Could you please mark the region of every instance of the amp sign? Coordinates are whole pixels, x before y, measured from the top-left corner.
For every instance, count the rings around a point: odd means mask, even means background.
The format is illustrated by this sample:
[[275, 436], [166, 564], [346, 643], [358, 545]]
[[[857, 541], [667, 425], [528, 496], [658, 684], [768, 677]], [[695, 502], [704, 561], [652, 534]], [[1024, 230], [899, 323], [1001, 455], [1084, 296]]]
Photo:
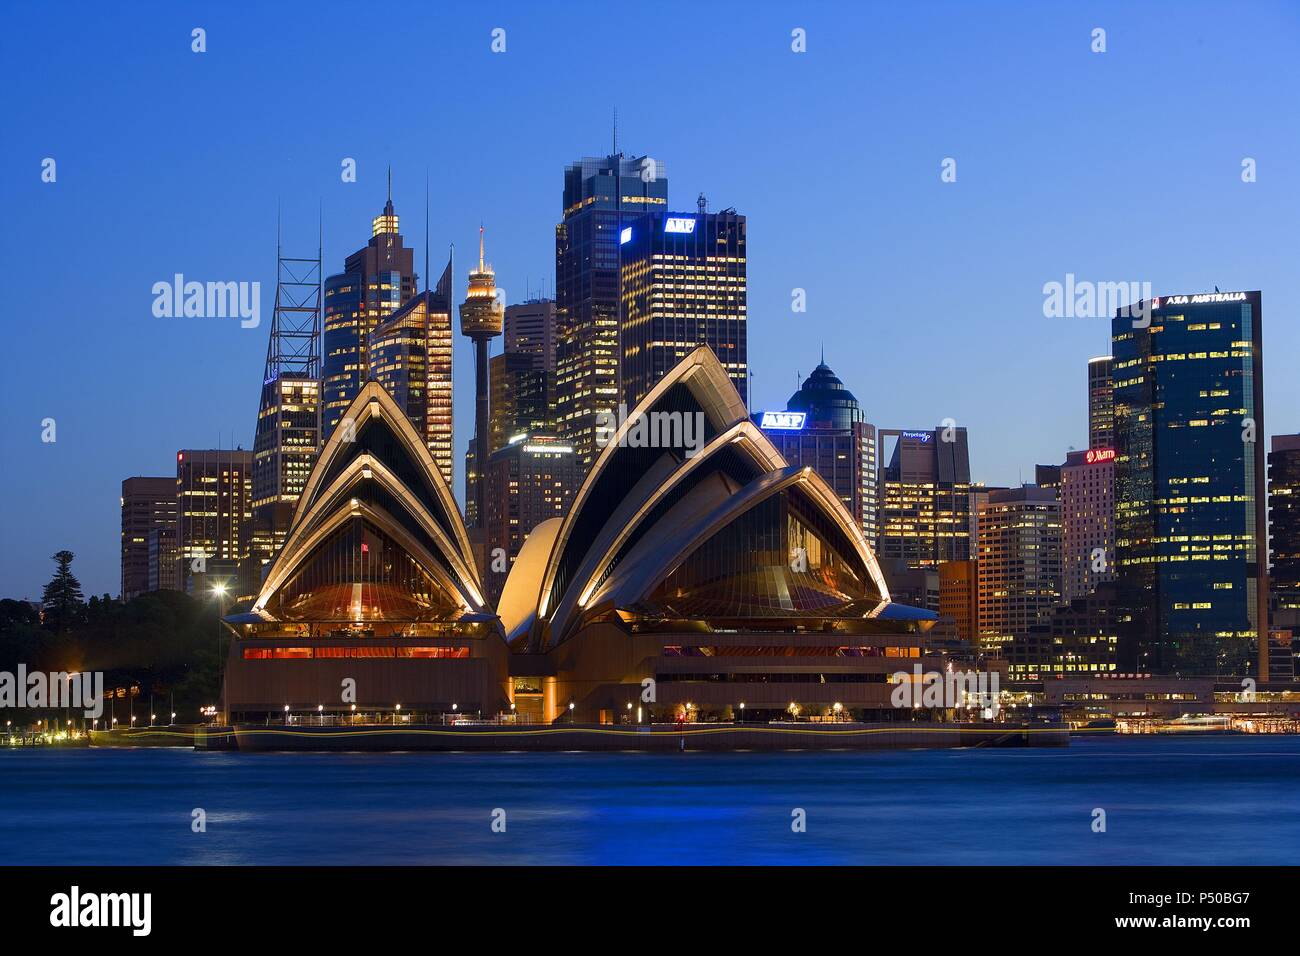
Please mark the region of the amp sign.
[[760, 427], [764, 429], [781, 430], [801, 430], [804, 426], [807, 414], [803, 412], [781, 411], [766, 411], [762, 413]]

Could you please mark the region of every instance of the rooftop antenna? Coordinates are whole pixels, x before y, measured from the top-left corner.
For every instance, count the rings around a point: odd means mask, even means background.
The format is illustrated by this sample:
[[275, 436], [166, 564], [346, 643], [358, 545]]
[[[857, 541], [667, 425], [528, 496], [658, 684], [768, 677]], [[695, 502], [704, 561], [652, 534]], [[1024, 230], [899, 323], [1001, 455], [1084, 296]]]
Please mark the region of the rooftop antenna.
[[392, 179], [391, 172], [391, 164], [389, 164], [387, 170], [387, 198], [390, 203], [391, 201], [391, 183]]
[[704, 193], [700, 192], [697, 198], [697, 207], [699, 214], [704, 215], [707, 210], [707, 199]]
[[613, 112], [613, 151], [612, 155], [617, 156], [618, 154], [617, 129], [617, 108], [615, 105]]
[[426, 166], [426, 180], [425, 225], [426, 229], [425, 246], [425, 288], [426, 294], [429, 290], [429, 245], [430, 241], [429, 218], [429, 184], [428, 169]]

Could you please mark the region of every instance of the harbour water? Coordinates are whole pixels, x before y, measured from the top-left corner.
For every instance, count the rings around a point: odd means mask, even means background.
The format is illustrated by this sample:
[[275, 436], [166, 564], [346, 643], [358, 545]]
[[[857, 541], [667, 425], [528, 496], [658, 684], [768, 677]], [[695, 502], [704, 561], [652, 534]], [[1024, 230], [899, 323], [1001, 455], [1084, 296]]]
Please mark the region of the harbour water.
[[[781, 864], [939, 865], [1074, 864], [1296, 864], [1300, 853], [1300, 736], [1205, 736], [1165, 738], [1111, 736], [1075, 739], [1069, 748], [686, 754], [584, 753], [207, 753], [184, 749], [49, 749], [0, 751], [0, 864]], [[806, 812], [806, 832], [792, 830], [795, 810]], [[504, 810], [505, 832], [493, 832], [494, 810]], [[1105, 832], [1093, 832], [1096, 809], [1105, 810]], [[206, 832], [191, 828], [196, 808], [204, 812]]]

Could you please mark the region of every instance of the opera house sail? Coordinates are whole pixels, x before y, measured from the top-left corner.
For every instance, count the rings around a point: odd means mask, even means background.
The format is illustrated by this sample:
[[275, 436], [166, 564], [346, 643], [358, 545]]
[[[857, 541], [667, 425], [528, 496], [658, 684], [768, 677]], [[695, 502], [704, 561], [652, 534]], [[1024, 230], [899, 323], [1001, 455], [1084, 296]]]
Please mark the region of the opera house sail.
[[[568, 515], [533, 529], [512, 569], [497, 610], [514, 651], [512, 698], [519, 709], [549, 721], [565, 715], [600, 723], [673, 719], [735, 719], [743, 710], [757, 720], [794, 712], [838, 714], [889, 708], [889, 674], [922, 661], [923, 635], [934, 615], [890, 603], [887, 586], [859, 527], [827, 484], [809, 468], [791, 468], [749, 418], [738, 394], [712, 350], [701, 346], [664, 377], [616, 429], [612, 428]], [[653, 436], [694, 434], [694, 446], [643, 440]]]
[[445, 481], [422, 438], [383, 387], [372, 380], [354, 399], [326, 444], [298, 502], [284, 546], [276, 556], [250, 609], [225, 618], [236, 636], [227, 659], [224, 708], [229, 715], [269, 713], [287, 706], [324, 713], [406, 709], [408, 713], [451, 711], [495, 713], [507, 705], [504, 644], [492, 613], [486, 606], [463, 522]]

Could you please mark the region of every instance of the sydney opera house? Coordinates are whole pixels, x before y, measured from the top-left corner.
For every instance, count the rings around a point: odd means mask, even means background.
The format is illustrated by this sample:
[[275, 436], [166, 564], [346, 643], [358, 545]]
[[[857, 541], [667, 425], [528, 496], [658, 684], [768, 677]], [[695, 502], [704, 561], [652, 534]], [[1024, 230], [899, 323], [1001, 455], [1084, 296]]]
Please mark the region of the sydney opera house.
[[[533, 528], [508, 574], [497, 607], [489, 606], [480, 568], [453, 496], [420, 436], [380, 384], [363, 388], [324, 447], [297, 506], [289, 532], [250, 608], [225, 618], [232, 633], [224, 687], [225, 718], [252, 723], [289, 710], [301, 714], [380, 714], [509, 716], [527, 723], [645, 724], [679, 720], [767, 720], [800, 716], [892, 720], [890, 675], [921, 664], [926, 671], [944, 666], [924, 649], [930, 613], [892, 603], [875, 558], [840, 498], [810, 468], [790, 467], [753, 422], [714, 353], [701, 347], [678, 365], [609, 433], [568, 514]], [[685, 420], [702, 425], [702, 437], [691, 448], [646, 439], [645, 421]]]

